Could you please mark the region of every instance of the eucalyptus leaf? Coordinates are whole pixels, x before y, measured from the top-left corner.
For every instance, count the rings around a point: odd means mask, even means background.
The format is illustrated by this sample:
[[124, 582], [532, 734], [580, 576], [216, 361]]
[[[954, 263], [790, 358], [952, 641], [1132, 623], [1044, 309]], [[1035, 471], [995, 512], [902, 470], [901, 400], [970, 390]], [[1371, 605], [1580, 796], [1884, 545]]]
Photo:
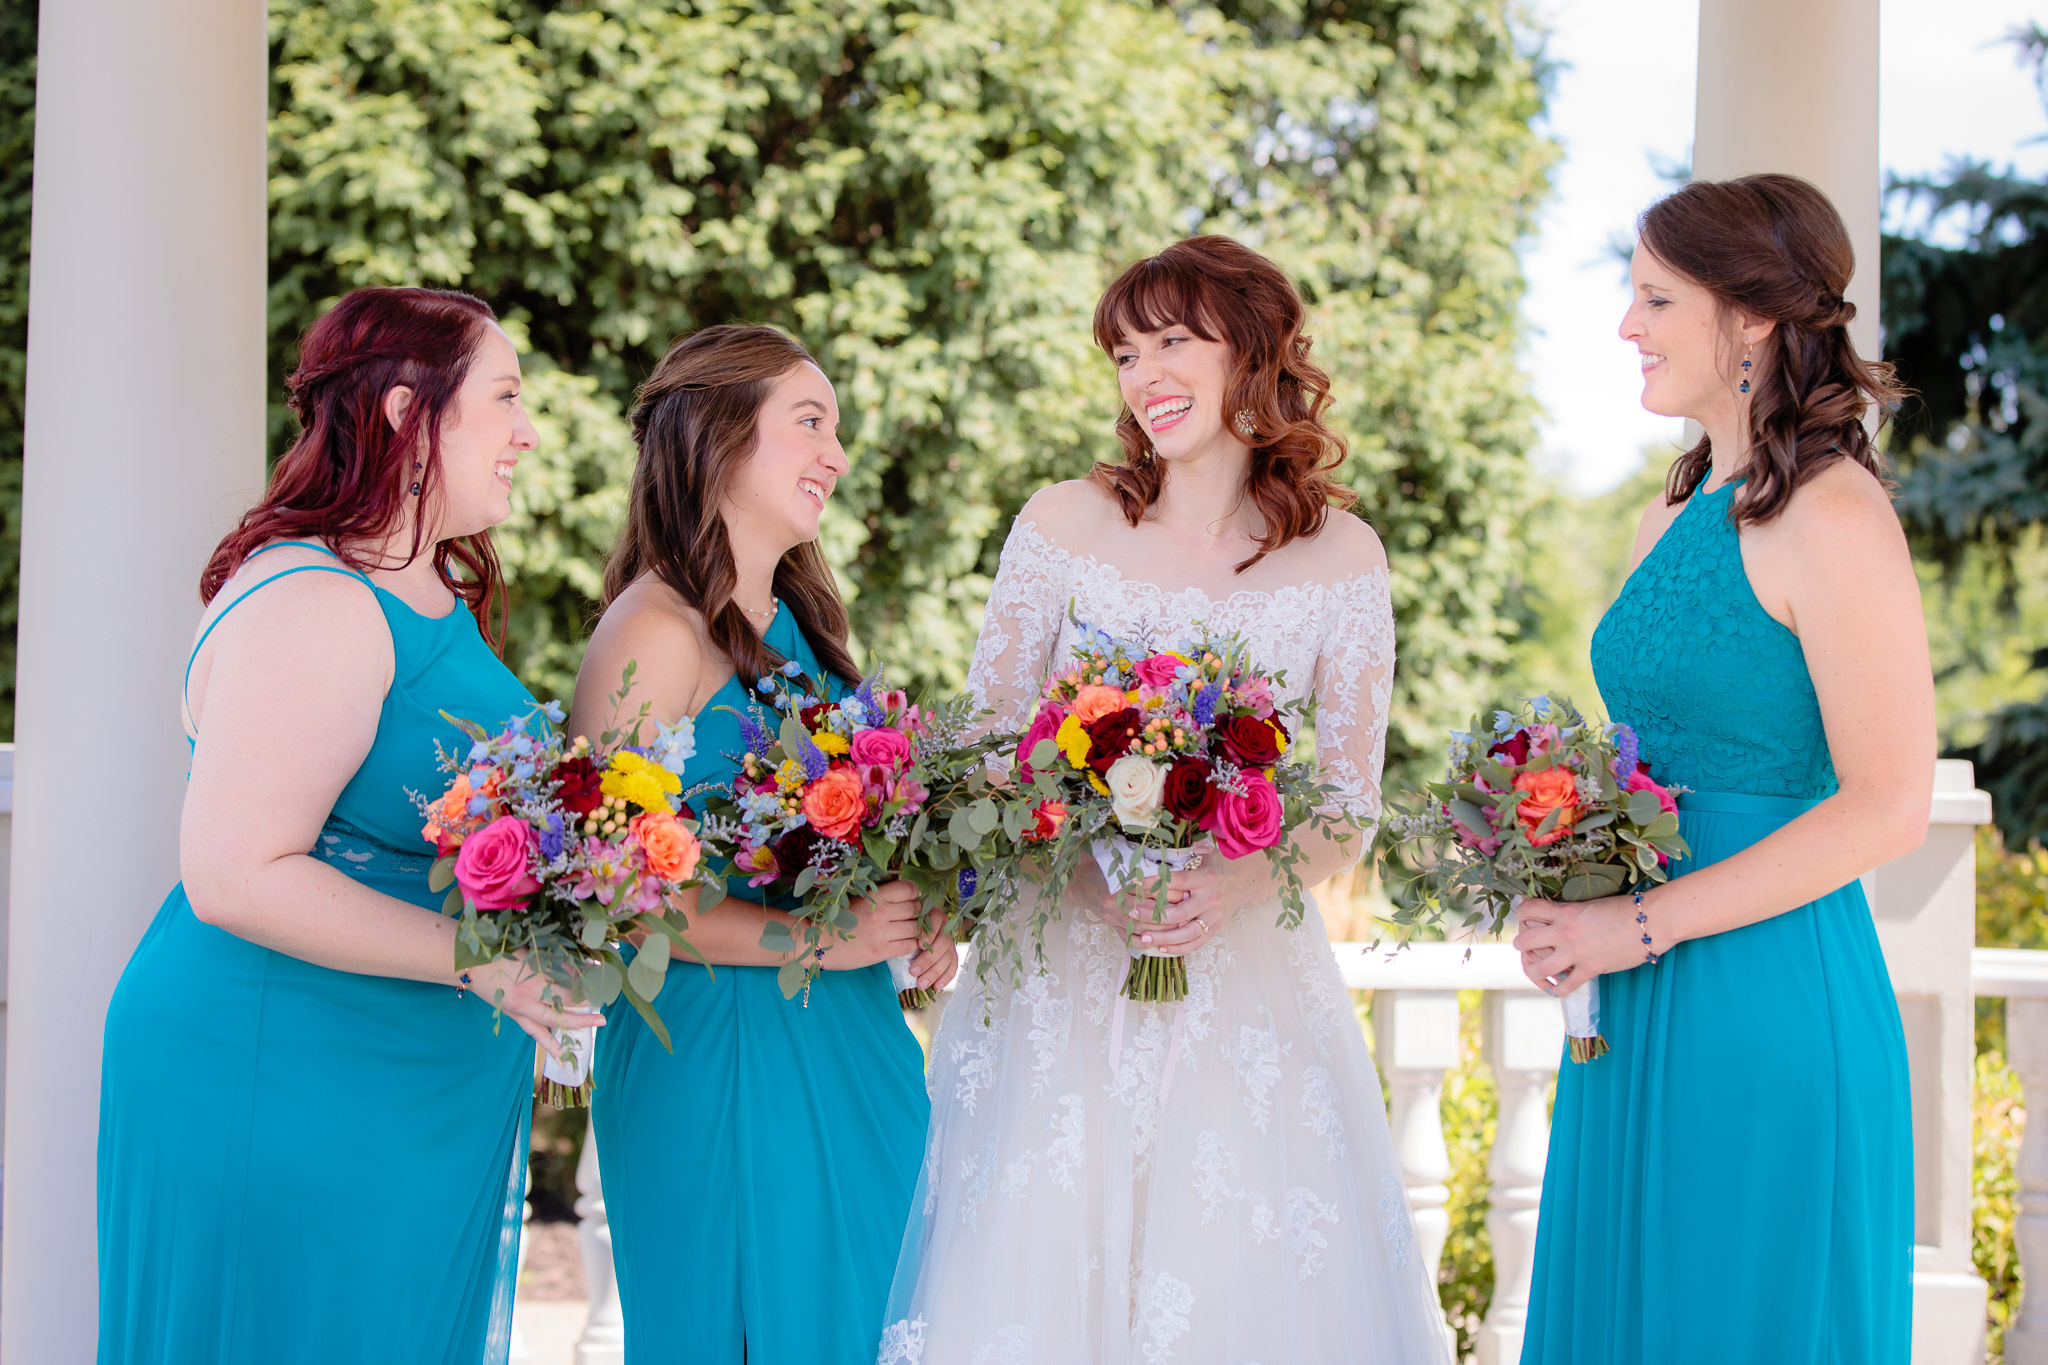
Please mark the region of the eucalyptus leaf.
[[779, 728], [778, 737], [785, 756], [795, 759], [802, 753], [809, 738], [809, 733], [795, 716], [784, 716]]
[[996, 829], [1000, 818], [999, 812], [994, 802], [983, 798], [973, 803], [968, 807], [969, 825], [978, 837], [987, 835]]
[[[626, 982], [641, 998], [650, 1002], [658, 995], [665, 981], [665, 971], [653, 965], [644, 954], [635, 957], [626, 970]], [[661, 960], [665, 968], [666, 957]]]
[[1645, 790], [1630, 793], [1627, 803], [1627, 810], [1630, 821], [1638, 826], [1648, 826], [1664, 813], [1655, 793]]
[[428, 879], [428, 888], [430, 892], [441, 892], [453, 886], [455, 881], [454, 871], [456, 859], [455, 855], [451, 854], [437, 858], [429, 868]]
[[1483, 835], [1489, 831], [1489, 824], [1485, 811], [1480, 807], [1461, 799], [1453, 799], [1448, 803], [1451, 817], [1476, 835]]
[[1059, 747], [1055, 740], [1049, 737], [1039, 740], [1033, 747], [1028, 758], [1029, 765], [1035, 770], [1046, 770], [1053, 766], [1060, 752]]
[[597, 913], [586, 915], [579, 931], [579, 940], [584, 948], [594, 952], [603, 946], [609, 934], [609, 926], [599, 909]]

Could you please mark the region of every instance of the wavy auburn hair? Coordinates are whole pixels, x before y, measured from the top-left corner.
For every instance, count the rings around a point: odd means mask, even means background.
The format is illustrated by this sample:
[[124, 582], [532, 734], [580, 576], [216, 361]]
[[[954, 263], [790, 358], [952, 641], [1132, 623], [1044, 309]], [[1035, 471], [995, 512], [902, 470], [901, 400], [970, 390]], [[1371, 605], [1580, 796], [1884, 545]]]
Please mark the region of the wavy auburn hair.
[[[1730, 331], [1739, 314], [1777, 324], [1755, 348], [1748, 415], [1750, 451], [1732, 509], [1736, 524], [1768, 522], [1781, 512], [1799, 487], [1835, 460], [1850, 459], [1884, 481], [1887, 463], [1863, 420], [1873, 404], [1881, 427], [1904, 396], [1890, 364], [1865, 360], [1853, 348], [1847, 328], [1857, 309], [1843, 297], [1856, 264], [1848, 234], [1833, 204], [1811, 183], [1790, 175], [1762, 174], [1721, 182], [1694, 182], [1652, 205], [1638, 220], [1639, 242], [1660, 262], [1706, 289], [1718, 302]], [[1705, 435], [1670, 466], [1665, 489], [1672, 504], [1685, 501], [1708, 478], [1712, 444]]]
[[[800, 364], [816, 363], [802, 345], [774, 327], [720, 324], [675, 341], [639, 390], [630, 425], [639, 450], [626, 519], [606, 567], [603, 603], [606, 607], [643, 573], [652, 572], [702, 615], [711, 637], [749, 686], [784, 662], [730, 596], [738, 580], [722, 508], [725, 491], [756, 449], [759, 414], [774, 384]], [[861, 676], [848, 648], [849, 617], [829, 566], [815, 540], [788, 549], [774, 573], [774, 592], [791, 610], [825, 668], [851, 684]]]
[[[1295, 538], [1320, 532], [1330, 507], [1350, 507], [1356, 495], [1330, 477], [1347, 455], [1346, 441], [1323, 419], [1331, 400], [1329, 376], [1310, 357], [1312, 341], [1303, 331], [1305, 306], [1289, 278], [1267, 258], [1226, 236], [1206, 235], [1186, 238], [1124, 269], [1098, 303], [1092, 328], [1097, 345], [1112, 358], [1119, 341], [1174, 325], [1185, 326], [1205, 340], [1225, 342], [1233, 361], [1224, 401], [1225, 414], [1251, 411], [1256, 431], [1243, 495], [1257, 506], [1266, 524], [1257, 552], [1234, 568], [1240, 574]], [[1114, 427], [1126, 457], [1121, 465], [1095, 464], [1089, 479], [1115, 496], [1127, 521], [1135, 527], [1159, 495], [1166, 476], [1136, 415], [1126, 407]]]
[[[289, 405], [302, 426], [299, 436], [277, 463], [263, 497], [219, 544], [200, 576], [201, 603], [209, 603], [252, 551], [276, 540], [319, 540], [358, 572], [392, 568], [373, 551], [400, 526], [416, 479], [421, 489], [416, 506], [431, 507], [441, 474], [441, 432], [495, 315], [486, 303], [466, 293], [418, 288], [363, 288], [348, 293], [301, 337], [297, 366], [286, 381]], [[434, 542], [431, 560], [444, 583], [467, 605], [494, 649], [502, 646], [503, 579], [489, 535], [484, 533]], [[397, 429], [384, 416], [385, 396], [402, 385], [414, 395]], [[424, 518], [414, 516], [408, 565], [426, 551]]]

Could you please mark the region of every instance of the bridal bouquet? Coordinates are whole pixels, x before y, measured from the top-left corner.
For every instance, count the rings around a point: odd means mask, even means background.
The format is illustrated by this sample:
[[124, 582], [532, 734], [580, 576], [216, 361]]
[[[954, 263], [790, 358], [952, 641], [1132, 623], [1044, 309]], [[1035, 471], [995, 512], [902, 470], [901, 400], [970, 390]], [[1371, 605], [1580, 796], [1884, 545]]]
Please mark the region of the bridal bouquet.
[[[1166, 870], [1193, 869], [1213, 855], [1235, 860], [1263, 850], [1282, 874], [1280, 924], [1298, 926], [1306, 909], [1299, 865], [1307, 856], [1289, 836], [1307, 827], [1344, 839], [1352, 832], [1333, 786], [1317, 781], [1310, 764], [1290, 754], [1293, 737], [1286, 718], [1310, 719], [1309, 703], [1276, 704], [1284, 676], [1259, 670], [1239, 636], [1204, 636], [1161, 652], [1146, 649], [1075, 621], [1083, 636], [1069, 664], [1046, 681], [1036, 712], [1016, 748], [1016, 784], [1001, 825], [1020, 856], [1042, 865], [1044, 888], [1032, 926], [1038, 941], [1082, 855], [1093, 857], [1113, 891]], [[1122, 990], [1127, 1000], [1176, 1003], [1187, 996], [1185, 959], [1136, 950]], [[1161, 878], [1153, 903], [1155, 920], [1163, 916], [1168, 884]]]
[[[1685, 789], [1654, 782], [1634, 732], [1624, 724], [1592, 725], [1565, 699], [1539, 696], [1518, 712], [1496, 711], [1489, 729], [1483, 717], [1473, 732], [1453, 732], [1447, 777], [1400, 802], [1378, 836], [1379, 863], [1391, 891], [1410, 890], [1414, 902], [1391, 917], [1405, 929], [1432, 922], [1465, 933], [1493, 931], [1525, 896], [1572, 902], [1602, 898], [1667, 880], [1670, 860], [1688, 856], [1673, 798]], [[1571, 1058], [1588, 1062], [1608, 1050], [1600, 1034], [1597, 978], [1562, 997]]]
[[[623, 993], [667, 1048], [670, 1037], [650, 1004], [663, 984], [673, 945], [696, 955], [685, 939], [680, 894], [697, 884], [702, 850], [681, 806], [679, 770], [695, 750], [691, 720], [658, 727], [653, 745], [622, 744], [620, 729], [607, 730], [595, 746], [582, 735], [566, 744], [554, 728], [535, 721], [562, 722], [561, 705], [549, 701], [493, 733], [470, 721], [443, 715], [473, 741], [466, 751], [437, 747], [440, 768], [451, 777], [438, 797], [410, 793], [425, 819], [422, 835], [437, 851], [428, 876], [431, 890], [448, 890], [443, 912], [459, 918], [455, 965], [460, 971], [519, 953], [544, 980], [550, 1003], [610, 1004]], [[557, 1106], [587, 1105], [593, 1029], [556, 1032], [566, 1056], [544, 1063], [541, 1099]], [[629, 965], [620, 950], [623, 936], [644, 931], [645, 942]], [[634, 671], [629, 663], [616, 700], [625, 694]]]
[[[778, 980], [786, 997], [806, 996], [833, 938], [850, 935], [857, 924], [851, 902], [898, 878], [920, 889], [922, 928], [932, 929], [934, 909], [951, 918], [980, 905], [971, 860], [997, 851], [999, 810], [989, 795], [983, 760], [987, 745], [963, 739], [977, 711], [965, 696], [920, 706], [872, 675], [842, 699], [827, 700], [793, 661], [757, 684], [762, 698], [738, 714], [745, 750], [732, 783], [702, 795], [702, 833], [712, 853], [730, 863], [729, 874], [766, 893], [800, 903], [789, 924], [771, 918], [760, 941], [764, 950], [795, 955], [779, 969]], [[890, 963], [905, 1009], [928, 1005], [933, 994], [912, 985], [904, 958]]]

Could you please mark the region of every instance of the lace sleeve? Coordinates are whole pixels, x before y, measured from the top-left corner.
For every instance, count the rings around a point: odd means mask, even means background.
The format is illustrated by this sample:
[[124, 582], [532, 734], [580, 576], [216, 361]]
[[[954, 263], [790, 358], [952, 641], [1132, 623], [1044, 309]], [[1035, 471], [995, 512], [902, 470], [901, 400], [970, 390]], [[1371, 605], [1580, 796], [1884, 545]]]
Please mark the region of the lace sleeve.
[[1317, 701], [1317, 759], [1320, 775], [1343, 792], [1347, 810], [1362, 821], [1377, 819], [1381, 808], [1380, 783], [1384, 760], [1395, 657], [1394, 625], [1386, 571], [1378, 569], [1345, 580], [1331, 588], [1330, 609], [1314, 675], [1313, 693]]
[[991, 731], [1021, 730], [1029, 723], [1072, 592], [1069, 569], [1070, 557], [1031, 523], [1019, 517], [1005, 542], [967, 682], [976, 705], [994, 710], [984, 724]]

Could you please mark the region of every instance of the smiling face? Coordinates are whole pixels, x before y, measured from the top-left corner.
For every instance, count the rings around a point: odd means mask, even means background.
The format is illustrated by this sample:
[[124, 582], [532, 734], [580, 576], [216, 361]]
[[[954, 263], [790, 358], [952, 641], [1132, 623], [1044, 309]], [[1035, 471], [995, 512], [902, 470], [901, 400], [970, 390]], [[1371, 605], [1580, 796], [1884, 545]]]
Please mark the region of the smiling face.
[[836, 433], [839, 416], [833, 385], [814, 364], [801, 363], [773, 383], [757, 417], [754, 449], [732, 478], [721, 500], [721, 509], [733, 538], [772, 543], [784, 550], [817, 538], [824, 504], [850, 464]]
[[1248, 452], [1249, 448], [1232, 428], [1225, 407], [1232, 365], [1231, 349], [1225, 342], [1205, 340], [1189, 327], [1174, 323], [1155, 331], [1119, 337], [1112, 351], [1123, 399], [1159, 458], [1168, 462], [1224, 451]]
[[[1665, 416], [1690, 418], [1709, 428], [1724, 424], [1740, 413], [1747, 401], [1740, 391], [1745, 346], [1753, 346], [1769, 334], [1772, 325], [1738, 317], [1705, 288], [1665, 264], [1646, 247], [1638, 243], [1631, 260], [1632, 302], [1618, 329], [1622, 339], [1638, 347], [1644, 381], [1641, 401], [1646, 410]], [[1751, 370], [1752, 385], [1759, 372]]]
[[[473, 535], [505, 521], [510, 516], [512, 477], [521, 452], [535, 448], [538, 437], [522, 406], [520, 369], [517, 352], [502, 330], [490, 324], [442, 425], [440, 436], [440, 475], [433, 490], [430, 541]], [[406, 392], [393, 389], [393, 397]]]

